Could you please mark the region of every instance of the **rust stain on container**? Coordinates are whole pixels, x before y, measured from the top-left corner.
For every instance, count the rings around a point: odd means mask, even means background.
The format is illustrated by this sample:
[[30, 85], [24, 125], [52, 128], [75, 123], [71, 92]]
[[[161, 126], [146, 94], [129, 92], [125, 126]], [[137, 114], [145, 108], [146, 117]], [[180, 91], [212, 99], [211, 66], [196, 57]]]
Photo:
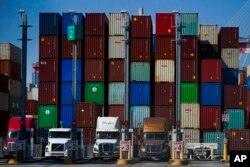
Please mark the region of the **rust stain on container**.
[[250, 129], [235, 129], [231, 130], [227, 130], [226, 132], [226, 136], [229, 140], [229, 147], [231, 151], [249, 151], [250, 149]]
[[198, 61], [195, 59], [182, 59], [181, 62], [181, 82], [198, 82]]
[[246, 70], [239, 70], [238, 79], [238, 85], [242, 85], [242, 86], [247, 84], [247, 74]]
[[105, 36], [86, 36], [85, 42], [86, 42], [85, 54], [85, 58], [102, 58], [102, 59], [108, 56], [106, 52], [107, 52], [107, 48], [105, 47], [107, 47], [106, 38]]
[[175, 37], [169, 36], [157, 36], [156, 39], [156, 47], [155, 58], [158, 59], [175, 59]]
[[108, 34], [108, 19], [105, 13], [86, 13], [85, 16], [85, 35], [103, 35]]
[[57, 36], [40, 36], [39, 39], [39, 57], [42, 58], [59, 58], [60, 54], [59, 56], [59, 37]]
[[173, 83], [160, 82], [156, 82], [155, 85], [155, 93], [154, 97], [155, 105], [168, 105], [173, 106], [175, 103], [175, 84]]
[[85, 81], [99, 81], [104, 82], [105, 80], [105, 66], [104, 62], [106, 62], [102, 59], [85, 59], [85, 71], [84, 69], [85, 75], [84, 74], [85, 78]]
[[[73, 58], [73, 43], [70, 41], [68, 41], [66, 36], [63, 36], [62, 39], [62, 58]], [[77, 44], [77, 58], [83, 58], [83, 43], [82, 41], [78, 41]]]
[[131, 61], [150, 61], [151, 51], [151, 39], [146, 39], [140, 38], [142, 39], [132, 39], [131, 44]]
[[59, 78], [58, 69], [58, 59], [40, 59], [39, 64], [39, 81], [52, 81], [57, 82]]
[[214, 60], [208, 59], [203, 59], [205, 60], [201, 60], [201, 82], [214, 82], [218, 83], [222, 82], [221, 72], [222, 64], [220, 59], [212, 59]]
[[246, 86], [241, 86], [229, 85], [225, 85], [224, 88], [224, 109], [236, 108], [239, 109], [245, 109], [246, 105], [247, 97], [247, 90]]
[[163, 117], [167, 119], [168, 129], [171, 130], [172, 128], [173, 125], [174, 127], [175, 119], [175, 111], [174, 106], [155, 106], [154, 109], [154, 117]]
[[237, 27], [221, 27], [219, 34], [219, 43], [221, 48], [238, 48], [239, 46], [239, 28]]
[[119, 117], [120, 121], [124, 121], [124, 105], [110, 105], [108, 108], [108, 116], [115, 117]]
[[190, 36], [182, 36], [181, 49], [182, 47], [181, 52], [181, 57], [183, 58], [194, 59], [198, 58], [198, 37]]
[[131, 37], [134, 38], [151, 38], [152, 32], [152, 23], [151, 16], [132, 16], [131, 25]]
[[120, 81], [124, 81], [124, 59], [109, 59], [109, 82]]
[[58, 83], [56, 82], [39, 82], [39, 104], [47, 104], [58, 105], [59, 101], [58, 103]]
[[200, 116], [201, 114], [200, 126], [201, 130], [220, 130], [221, 126], [221, 107], [219, 106], [202, 106]]
[[26, 100], [26, 115], [37, 115], [38, 107], [38, 101], [34, 100]]

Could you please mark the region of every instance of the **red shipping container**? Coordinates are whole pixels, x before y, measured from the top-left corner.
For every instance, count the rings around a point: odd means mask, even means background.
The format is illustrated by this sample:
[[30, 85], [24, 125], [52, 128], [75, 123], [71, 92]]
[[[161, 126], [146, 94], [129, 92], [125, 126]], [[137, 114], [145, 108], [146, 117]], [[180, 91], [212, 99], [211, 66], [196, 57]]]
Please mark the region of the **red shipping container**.
[[[63, 36], [62, 39], [62, 58], [73, 58], [73, 42], [69, 41], [68, 41], [66, 36]], [[83, 43], [82, 41], [78, 41], [77, 44], [77, 58], [81, 58], [82, 60], [83, 56]]]
[[17, 80], [21, 80], [21, 65], [17, 63], [9, 61], [10, 60], [0, 60], [0, 74], [2, 74], [9, 77], [11, 79]]
[[238, 48], [239, 46], [239, 27], [221, 27], [219, 34], [219, 43], [221, 48]]
[[38, 105], [38, 101], [34, 100], [26, 100], [26, 115], [37, 115]]
[[156, 82], [155, 85], [155, 90], [154, 101], [155, 105], [168, 105], [173, 106], [175, 103], [175, 85], [174, 83], [160, 82]]
[[220, 57], [218, 53], [218, 45], [203, 44], [199, 44], [199, 54], [198, 54], [201, 59], [219, 59]]
[[198, 82], [198, 61], [195, 59], [182, 59], [181, 62], [181, 82]]
[[84, 74], [85, 78], [86, 83], [88, 81], [99, 81], [104, 82], [105, 80], [105, 73], [106, 75], [105, 71], [107, 68], [105, 70], [105, 63], [104, 65], [105, 61], [102, 59], [85, 59], [85, 71], [84, 69], [85, 75]]
[[250, 105], [248, 104], [246, 108], [246, 127], [249, 128], [250, 128]]
[[0, 131], [0, 136], [5, 137], [3, 136], [7, 136], [8, 123], [9, 119], [9, 111], [0, 111], [0, 116], [1, 114], [0, 119], [0, 128], [1, 126]]
[[247, 85], [247, 72], [244, 70], [239, 70], [238, 79], [238, 85], [243, 85], [241, 86], [246, 85]]
[[6, 76], [2, 74], [0, 74], [0, 92], [8, 93], [9, 92], [8, 89], [9, 91], [8, 85], [9, 87], [9, 80], [8, 76]]
[[190, 59], [188, 58], [194, 59], [198, 58], [198, 37], [192, 36], [182, 36], [181, 49], [181, 56], [182, 58], [186, 58]]
[[59, 37], [57, 36], [40, 36], [39, 41], [39, 58], [59, 58], [60, 55], [59, 50]]
[[201, 82], [211, 82], [218, 83], [222, 82], [221, 74], [221, 70], [222, 66], [221, 61], [220, 59], [203, 59], [205, 60], [201, 60]]
[[105, 38], [107, 37], [103, 36], [86, 36], [86, 43], [85, 54], [85, 58], [92, 58], [103, 59], [107, 56], [106, 52], [107, 52], [106, 40]]
[[108, 19], [105, 13], [86, 13], [85, 16], [85, 35], [104, 35], [108, 34]]
[[39, 64], [39, 81], [52, 81], [57, 82], [59, 80], [58, 65], [58, 59], [40, 59]]
[[94, 144], [95, 142], [95, 130], [97, 129], [93, 128], [84, 128], [83, 131], [84, 135], [83, 133], [83, 143], [86, 145]]
[[94, 128], [96, 127], [96, 123], [97, 117], [102, 116], [102, 107], [94, 103], [90, 103], [81, 102], [77, 103], [77, 110], [76, 115], [77, 113], [77, 119], [76, 121], [77, 127], [82, 127], [87, 128], [85, 127]]
[[175, 59], [175, 37], [169, 36], [157, 36], [156, 39], [156, 45], [155, 58], [158, 59]]
[[247, 91], [247, 104], [250, 104], [250, 91]]
[[241, 86], [229, 85], [225, 85], [224, 88], [224, 109], [228, 109], [232, 108], [237, 109], [244, 109], [246, 108], [247, 96], [247, 90], [246, 86]]
[[124, 69], [124, 59], [109, 59], [109, 82], [123, 82], [124, 80], [124, 72], [125, 74]]
[[124, 120], [124, 109], [125, 111], [124, 105], [110, 105], [108, 108], [108, 116], [115, 117], [119, 117], [120, 121], [123, 122]]
[[167, 119], [168, 130], [170, 130], [168, 131], [172, 130], [172, 126], [174, 126], [175, 120], [175, 111], [174, 106], [155, 106], [154, 109], [154, 117], [163, 117]]
[[217, 106], [203, 106], [201, 107], [200, 120], [200, 129], [203, 130], [220, 130], [221, 126], [221, 107]]
[[43, 104], [58, 105], [59, 101], [58, 96], [58, 83], [56, 82], [39, 82], [39, 104]]
[[156, 13], [156, 36], [165, 36], [163, 35], [175, 36], [175, 14], [171, 13]]
[[131, 61], [150, 61], [151, 55], [152, 54], [151, 51], [151, 39], [146, 39], [140, 38], [142, 39], [132, 39], [131, 44]]
[[134, 38], [151, 38], [152, 34], [152, 23], [151, 16], [132, 16], [131, 34], [131, 37]]
[[226, 132], [226, 136], [229, 140], [229, 150], [232, 151], [249, 151], [250, 149], [250, 129], [234, 129], [230, 130], [227, 130]]

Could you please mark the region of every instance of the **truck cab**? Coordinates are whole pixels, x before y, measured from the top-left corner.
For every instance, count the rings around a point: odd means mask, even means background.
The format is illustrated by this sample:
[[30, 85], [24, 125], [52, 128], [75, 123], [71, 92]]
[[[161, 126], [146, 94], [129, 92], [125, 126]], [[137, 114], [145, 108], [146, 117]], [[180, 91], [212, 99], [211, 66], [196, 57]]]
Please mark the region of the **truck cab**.
[[153, 118], [145, 118], [143, 122], [143, 126], [140, 132], [139, 149], [139, 157], [142, 159], [165, 159], [169, 160], [170, 156], [170, 149], [168, 141], [168, 133], [167, 122], [165, 118], [155, 117]]

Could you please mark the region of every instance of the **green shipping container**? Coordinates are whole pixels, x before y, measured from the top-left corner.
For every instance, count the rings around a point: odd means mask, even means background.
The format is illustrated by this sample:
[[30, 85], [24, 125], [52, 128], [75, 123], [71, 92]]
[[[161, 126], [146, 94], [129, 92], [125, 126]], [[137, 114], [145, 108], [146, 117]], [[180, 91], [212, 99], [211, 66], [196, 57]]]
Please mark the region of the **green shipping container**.
[[224, 122], [224, 128], [231, 129], [241, 129], [245, 128], [245, 111], [242, 109], [228, 109], [224, 111], [224, 114], [228, 114], [229, 116], [229, 120], [228, 122]]
[[218, 149], [214, 151], [214, 154], [219, 155], [223, 155], [223, 147], [224, 139], [225, 135], [224, 132], [204, 132], [203, 135], [203, 143], [217, 143], [218, 145]]
[[85, 82], [85, 87], [84, 102], [96, 103], [100, 105], [104, 105], [105, 94], [104, 91], [105, 93], [104, 87], [104, 83], [102, 82]]
[[58, 122], [58, 111], [57, 106], [53, 105], [40, 105], [38, 109], [38, 128], [57, 128]]
[[181, 31], [181, 35], [190, 35], [197, 36], [198, 34], [198, 13], [181, 13], [180, 16], [182, 29]]
[[198, 103], [198, 84], [196, 83], [181, 83], [181, 103]]
[[146, 62], [132, 62], [131, 65], [131, 69], [130, 73], [131, 79], [129, 80], [133, 82], [136, 81], [141, 81], [150, 82], [150, 63]]

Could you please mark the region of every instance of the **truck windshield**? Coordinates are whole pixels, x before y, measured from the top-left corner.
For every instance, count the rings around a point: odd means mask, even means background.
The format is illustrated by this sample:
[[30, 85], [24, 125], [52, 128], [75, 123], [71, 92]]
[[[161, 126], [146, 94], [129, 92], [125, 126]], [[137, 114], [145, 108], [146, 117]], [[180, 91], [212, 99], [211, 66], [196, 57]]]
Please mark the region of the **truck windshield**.
[[97, 138], [100, 139], [117, 139], [119, 137], [119, 133], [117, 132], [100, 132], [97, 134]]
[[8, 132], [8, 138], [18, 138], [20, 133], [20, 131], [12, 131]]
[[71, 137], [71, 133], [69, 132], [49, 132], [49, 136], [48, 134], [49, 138], [70, 138]]
[[144, 140], [165, 140], [165, 133], [160, 133], [156, 132], [158, 133], [144, 133]]

